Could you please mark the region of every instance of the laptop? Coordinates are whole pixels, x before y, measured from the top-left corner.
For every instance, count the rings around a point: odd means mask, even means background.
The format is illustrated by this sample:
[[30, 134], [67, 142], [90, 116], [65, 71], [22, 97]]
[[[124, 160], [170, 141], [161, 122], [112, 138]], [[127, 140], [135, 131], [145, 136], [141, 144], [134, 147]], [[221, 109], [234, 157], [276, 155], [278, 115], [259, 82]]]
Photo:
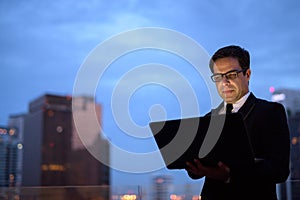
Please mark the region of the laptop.
[[249, 167], [254, 164], [254, 156], [241, 113], [233, 113], [225, 115], [215, 115], [177, 119], [161, 121], [155, 121], [148, 123], [154, 138], [165, 164], [168, 169], [185, 169], [188, 161], [193, 163], [194, 158], [198, 158], [205, 166], [216, 166], [219, 161], [221, 161], [230, 167], [248, 166]]

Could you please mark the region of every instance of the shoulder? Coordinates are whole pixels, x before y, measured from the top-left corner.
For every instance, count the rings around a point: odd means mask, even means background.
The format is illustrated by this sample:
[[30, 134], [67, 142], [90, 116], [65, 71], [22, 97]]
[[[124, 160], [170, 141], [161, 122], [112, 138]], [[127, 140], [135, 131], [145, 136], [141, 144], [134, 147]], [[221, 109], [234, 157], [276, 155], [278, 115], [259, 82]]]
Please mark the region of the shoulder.
[[259, 109], [262, 115], [263, 113], [263, 112], [282, 113], [286, 114], [285, 113], [285, 108], [282, 103], [274, 102], [259, 98], [256, 98], [255, 103], [255, 107], [258, 111]]
[[258, 98], [256, 98], [256, 103], [257, 105], [266, 107], [271, 108], [284, 108], [284, 107], [281, 103], [269, 101], [264, 99]]

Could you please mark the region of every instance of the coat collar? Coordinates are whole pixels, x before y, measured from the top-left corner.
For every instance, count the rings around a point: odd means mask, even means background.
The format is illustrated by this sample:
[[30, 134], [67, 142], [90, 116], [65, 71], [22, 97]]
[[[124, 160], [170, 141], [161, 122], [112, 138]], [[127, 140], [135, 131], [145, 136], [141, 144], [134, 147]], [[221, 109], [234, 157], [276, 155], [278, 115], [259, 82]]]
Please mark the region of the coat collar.
[[[252, 92], [251, 92], [249, 96], [243, 106], [240, 108], [238, 112], [242, 114], [243, 115], [243, 119], [245, 120], [251, 112], [253, 109], [255, 105], [257, 99]], [[219, 113], [219, 111], [223, 108], [224, 102], [221, 102], [219, 106], [215, 109], [212, 109], [211, 114], [213, 115]]]

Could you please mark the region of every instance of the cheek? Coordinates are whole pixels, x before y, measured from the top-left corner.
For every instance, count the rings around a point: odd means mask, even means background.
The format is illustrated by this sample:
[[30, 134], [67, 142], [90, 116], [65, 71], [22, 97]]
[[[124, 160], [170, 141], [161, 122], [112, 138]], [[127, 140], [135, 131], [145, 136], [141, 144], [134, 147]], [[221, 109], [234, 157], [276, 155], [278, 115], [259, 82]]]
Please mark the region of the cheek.
[[248, 81], [246, 80], [242, 81], [240, 84], [240, 88], [244, 90], [244, 89], [248, 88]]
[[217, 88], [219, 94], [221, 95], [222, 93], [222, 84], [216, 84], [216, 88]]

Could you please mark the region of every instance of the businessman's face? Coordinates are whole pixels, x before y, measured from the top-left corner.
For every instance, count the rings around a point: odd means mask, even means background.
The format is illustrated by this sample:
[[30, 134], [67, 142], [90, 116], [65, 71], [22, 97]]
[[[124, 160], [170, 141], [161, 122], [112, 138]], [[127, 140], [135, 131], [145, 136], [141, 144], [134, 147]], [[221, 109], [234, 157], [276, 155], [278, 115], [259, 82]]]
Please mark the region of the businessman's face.
[[[234, 103], [237, 101], [246, 94], [249, 90], [248, 82], [250, 79], [251, 72], [249, 68], [244, 72], [240, 72], [241, 68], [237, 59], [230, 57], [225, 57], [227, 58], [223, 58], [217, 59], [214, 63], [214, 68], [213, 66], [214, 74], [221, 74], [223, 75], [221, 80], [216, 82], [215, 83], [219, 94], [225, 102], [230, 103]], [[228, 72], [233, 72], [233, 74], [229, 73], [232, 75], [225, 74]]]

